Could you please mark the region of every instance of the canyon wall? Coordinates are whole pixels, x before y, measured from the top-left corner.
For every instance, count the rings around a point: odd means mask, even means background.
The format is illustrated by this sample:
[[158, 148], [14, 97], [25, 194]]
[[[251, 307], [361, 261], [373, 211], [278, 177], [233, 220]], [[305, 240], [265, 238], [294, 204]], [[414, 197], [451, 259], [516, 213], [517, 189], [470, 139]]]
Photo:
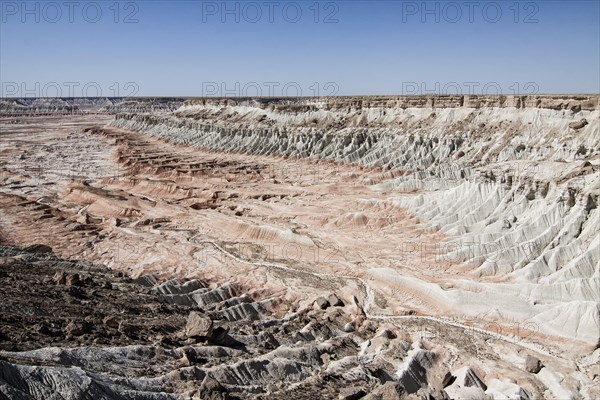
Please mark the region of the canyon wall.
[[[380, 170], [382, 179], [372, 182], [372, 191], [394, 191], [393, 203], [420, 218], [423, 226], [446, 233], [449, 239], [440, 256], [449, 262], [461, 265], [462, 271], [473, 279], [469, 290], [491, 292], [501, 300], [494, 312], [503, 317], [530, 321], [540, 326], [545, 334], [571, 337], [591, 344], [598, 343], [599, 311], [598, 307], [600, 247], [598, 206], [600, 134], [598, 96], [449, 96], [289, 99], [191, 99], [175, 112], [158, 114], [123, 113], [116, 116], [113, 126], [141, 132], [177, 143], [218, 151], [305, 158], [360, 165]], [[449, 298], [450, 303], [466, 312], [477, 308], [483, 297], [470, 297], [434, 291], [430, 295]], [[530, 300], [529, 306], [514, 305], [509, 299], [516, 296]], [[491, 287], [480, 282], [503, 282]], [[419, 251], [412, 243], [409, 251]]]

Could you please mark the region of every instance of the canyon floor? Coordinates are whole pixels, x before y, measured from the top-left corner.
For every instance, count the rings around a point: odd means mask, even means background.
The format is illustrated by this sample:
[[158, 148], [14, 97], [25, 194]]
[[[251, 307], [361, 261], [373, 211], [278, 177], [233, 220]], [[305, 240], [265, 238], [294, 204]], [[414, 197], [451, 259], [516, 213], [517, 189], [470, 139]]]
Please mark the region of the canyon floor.
[[[503, 191], [464, 178], [426, 169], [425, 185], [414, 185], [414, 161], [398, 166], [369, 163], [365, 151], [355, 149], [343, 157], [310, 156], [304, 137], [293, 145], [265, 139], [268, 150], [223, 147], [218, 140], [190, 142], [201, 128], [190, 124], [217, 118], [263, 141], [272, 125], [252, 113], [252, 125], [243, 126], [247, 105], [225, 117], [226, 106], [188, 105], [158, 112], [136, 109], [134, 116], [100, 112], [88, 115], [6, 115], [1, 118], [0, 263], [0, 398], [17, 399], [225, 399], [310, 398], [353, 399], [583, 399], [600, 397], [598, 333], [598, 222], [597, 195], [598, 111], [594, 109], [585, 135], [586, 152], [561, 150], [562, 163], [539, 150], [535, 176], [513, 177], [522, 187]], [[302, 122], [303, 127], [331, 118], [320, 113]], [[469, 236], [477, 234], [496, 244], [491, 250]], [[438, 206], [454, 211], [441, 222]], [[221, 138], [230, 134], [212, 125], [210, 131]], [[504, 157], [495, 165], [520, 164]], [[474, 210], [491, 208], [482, 218]], [[446, 169], [465, 166], [457, 160]], [[562, 189], [568, 198], [556, 202]], [[477, 172], [490, 173], [484, 164]], [[352, 147], [348, 141], [334, 145]]]

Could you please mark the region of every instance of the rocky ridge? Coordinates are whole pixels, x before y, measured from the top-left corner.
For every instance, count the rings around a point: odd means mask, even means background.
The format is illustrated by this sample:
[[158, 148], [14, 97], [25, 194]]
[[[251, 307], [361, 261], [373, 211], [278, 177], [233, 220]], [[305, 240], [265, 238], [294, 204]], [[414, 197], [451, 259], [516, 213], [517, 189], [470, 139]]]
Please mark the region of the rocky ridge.
[[[352, 302], [332, 295], [327, 299], [316, 299], [313, 307], [300, 309], [282, 317], [259, 306], [241, 290], [226, 284], [218, 286], [196, 280], [181, 282], [174, 280], [159, 283], [152, 275], [133, 279], [97, 266], [58, 259], [48, 246], [39, 245], [23, 249], [0, 247], [0, 282], [3, 292], [0, 345], [0, 394], [9, 399], [49, 399], [56, 395], [73, 399], [236, 399], [296, 398], [435, 399], [461, 398], [465, 393], [482, 398], [493, 398], [493, 394], [515, 395], [528, 400], [539, 388], [524, 380], [523, 387], [493, 378], [485, 379], [476, 368], [452, 368], [454, 347], [458, 345], [464, 358], [472, 357], [458, 330], [448, 329], [444, 346], [438, 339], [424, 340], [415, 333], [390, 325], [371, 322], [356, 323], [352, 330], [345, 327], [352, 318]], [[261, 315], [233, 311], [242, 303], [262, 309]], [[26, 285], [29, 294], [22, 295]]]
[[171, 98], [133, 98], [113, 97], [91, 98], [93, 97], [77, 98], [6, 98], [0, 99], [0, 117], [6, 117], [56, 115], [101, 114], [115, 114], [121, 112], [162, 112], [173, 111], [183, 105], [183, 99]]

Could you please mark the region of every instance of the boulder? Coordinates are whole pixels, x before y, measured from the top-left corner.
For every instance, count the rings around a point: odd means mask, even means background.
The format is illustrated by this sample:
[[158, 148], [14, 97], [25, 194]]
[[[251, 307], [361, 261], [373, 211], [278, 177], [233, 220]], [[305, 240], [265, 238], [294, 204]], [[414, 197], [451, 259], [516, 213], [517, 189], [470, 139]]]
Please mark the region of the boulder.
[[336, 295], [334, 294], [330, 294], [327, 299], [331, 306], [338, 307], [342, 307], [345, 305], [343, 301]]
[[338, 397], [338, 399], [343, 400], [357, 400], [363, 398], [366, 394], [365, 390], [359, 387], [345, 387], [340, 390]]
[[569, 124], [569, 128], [576, 130], [580, 129], [588, 125], [588, 121], [585, 119], [581, 119], [583, 120], [573, 122]]
[[540, 371], [543, 366], [543, 365], [539, 359], [533, 356], [528, 354], [525, 361], [525, 368], [528, 372], [536, 374]]
[[198, 355], [193, 347], [185, 347], [183, 348], [182, 349], [182, 356], [181, 360], [182, 364], [188, 366], [192, 366], [196, 364], [206, 362], [206, 360], [199, 356]]
[[400, 383], [393, 381], [389, 381], [384, 384], [380, 386], [373, 390], [369, 398], [375, 400], [397, 400], [402, 398], [405, 396], [406, 392], [404, 388]]
[[209, 317], [201, 315], [199, 313], [192, 311], [189, 315], [187, 321], [185, 331], [187, 337], [201, 337], [208, 338], [212, 336], [213, 330], [213, 321]]
[[467, 368], [464, 372], [460, 378], [462, 386], [467, 387], [473, 387], [473, 386], [481, 388], [483, 391], [487, 390], [487, 387], [483, 381], [473, 369]]
[[487, 389], [487, 387], [483, 381], [479, 376], [476, 371], [469, 367], [465, 366], [453, 372], [451, 379], [447, 377], [443, 380], [445, 381], [445, 386], [448, 385], [464, 387], [476, 387], [481, 389], [484, 393]]
[[456, 377], [451, 374], [451, 372], [447, 371], [442, 381], [442, 387], [444, 387], [444, 388], [454, 383], [456, 379]]
[[230, 397], [226, 394], [227, 390], [215, 379], [207, 375], [202, 382], [199, 389], [198, 394], [198, 398], [204, 400], [224, 400]]
[[329, 301], [323, 297], [320, 297], [316, 299], [314, 303], [314, 308], [317, 309], [325, 309], [329, 307], [330, 305]]
[[468, 366], [465, 366], [453, 372], [450, 376], [446, 375], [443, 384], [445, 392], [450, 398], [465, 399], [489, 399], [494, 397], [486, 395], [487, 386], [479, 376], [475, 370]]
[[436, 355], [434, 352], [423, 349], [417, 349], [406, 360], [402, 370], [398, 372], [398, 379], [399, 381], [408, 393], [416, 393], [421, 388], [426, 388], [428, 385], [428, 378], [427, 371], [432, 368], [435, 361]]
[[388, 339], [393, 339], [397, 338], [397, 335], [389, 329], [387, 328], [382, 328], [376, 333], [375, 337], [382, 337]]
[[230, 328], [218, 327], [214, 329], [213, 330], [211, 337], [211, 342], [218, 343], [226, 339], [227, 336]]

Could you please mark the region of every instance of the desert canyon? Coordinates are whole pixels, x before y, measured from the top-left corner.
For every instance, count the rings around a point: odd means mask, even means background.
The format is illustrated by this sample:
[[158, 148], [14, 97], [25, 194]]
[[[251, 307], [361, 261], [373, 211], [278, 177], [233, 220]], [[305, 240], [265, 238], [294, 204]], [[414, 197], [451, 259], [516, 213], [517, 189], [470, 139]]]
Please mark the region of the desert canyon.
[[185, 98], [5, 99], [0, 102], [0, 291], [0, 398], [13, 399], [531, 399], [595, 399], [600, 397], [600, 157], [600, 97], [596, 95], [430, 96], [275, 98]]

